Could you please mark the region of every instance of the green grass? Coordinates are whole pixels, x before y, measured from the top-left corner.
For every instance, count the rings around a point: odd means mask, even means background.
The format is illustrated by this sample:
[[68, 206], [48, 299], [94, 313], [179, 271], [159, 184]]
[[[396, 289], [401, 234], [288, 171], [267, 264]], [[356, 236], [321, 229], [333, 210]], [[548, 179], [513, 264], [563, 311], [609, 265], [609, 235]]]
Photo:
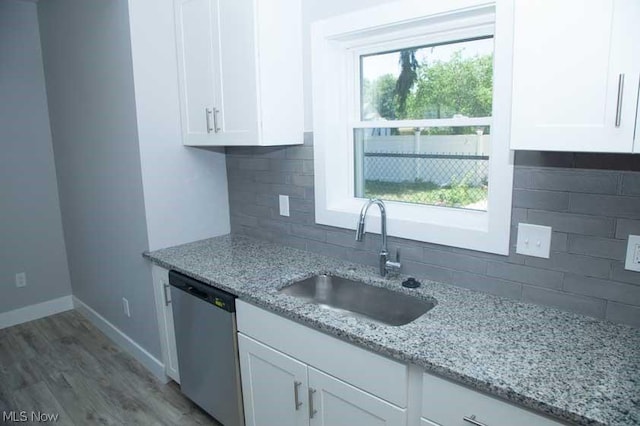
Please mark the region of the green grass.
[[454, 184], [442, 187], [432, 182], [388, 182], [376, 180], [369, 180], [365, 182], [365, 198], [379, 198], [384, 200], [452, 207], [463, 207], [478, 203], [487, 199], [487, 186], [470, 186], [463, 183]]

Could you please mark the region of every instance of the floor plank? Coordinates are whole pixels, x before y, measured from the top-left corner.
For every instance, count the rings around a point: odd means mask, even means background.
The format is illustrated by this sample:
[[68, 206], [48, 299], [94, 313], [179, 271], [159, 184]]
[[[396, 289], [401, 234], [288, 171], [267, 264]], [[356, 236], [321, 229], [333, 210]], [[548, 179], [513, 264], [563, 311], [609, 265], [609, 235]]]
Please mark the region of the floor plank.
[[133, 358], [119, 348], [77, 312], [69, 311], [61, 314], [0, 330], [0, 412], [16, 411], [39, 412], [61, 415], [57, 424], [68, 425], [208, 425], [219, 426], [217, 422], [184, 396], [176, 383], [162, 384]]
[[70, 426], [75, 424], [71, 419], [44, 382], [39, 382], [30, 386], [19, 389], [13, 393], [13, 400], [16, 405], [15, 411], [24, 412], [27, 420], [26, 424], [38, 424], [39, 422], [35, 420], [34, 416], [47, 415], [56, 416], [57, 420], [55, 422], [61, 424]]

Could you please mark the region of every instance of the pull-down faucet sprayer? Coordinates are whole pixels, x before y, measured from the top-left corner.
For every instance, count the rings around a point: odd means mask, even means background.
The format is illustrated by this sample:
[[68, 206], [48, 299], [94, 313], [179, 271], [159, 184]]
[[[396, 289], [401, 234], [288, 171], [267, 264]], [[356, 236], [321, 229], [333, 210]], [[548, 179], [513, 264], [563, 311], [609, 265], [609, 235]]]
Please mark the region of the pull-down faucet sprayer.
[[361, 209], [356, 231], [356, 241], [362, 241], [365, 234], [366, 233], [365, 228], [366, 215], [370, 206], [374, 204], [378, 206], [380, 210], [381, 222], [381, 240], [382, 238], [381, 249], [379, 255], [379, 268], [381, 276], [385, 276], [388, 272], [399, 272], [401, 267], [400, 260], [400, 253], [398, 249], [395, 262], [393, 262], [388, 260], [389, 256], [387, 242], [386, 217], [386, 208], [384, 202], [379, 199], [370, 199]]

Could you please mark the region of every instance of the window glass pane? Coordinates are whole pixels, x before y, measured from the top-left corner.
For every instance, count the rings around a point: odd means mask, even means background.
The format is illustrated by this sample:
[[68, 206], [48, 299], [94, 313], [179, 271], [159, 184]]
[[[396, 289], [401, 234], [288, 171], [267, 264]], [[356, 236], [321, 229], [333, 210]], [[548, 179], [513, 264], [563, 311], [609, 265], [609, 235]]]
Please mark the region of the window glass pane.
[[417, 47], [377, 54], [360, 56], [361, 120], [365, 121], [376, 120], [428, 119], [463, 117], [490, 117], [492, 108], [493, 74], [493, 37], [469, 40], [429, 46]]
[[355, 189], [355, 196], [363, 198], [380, 198], [384, 200], [487, 211], [489, 158], [491, 139], [489, 126], [472, 127], [406, 128], [382, 128], [354, 129]]

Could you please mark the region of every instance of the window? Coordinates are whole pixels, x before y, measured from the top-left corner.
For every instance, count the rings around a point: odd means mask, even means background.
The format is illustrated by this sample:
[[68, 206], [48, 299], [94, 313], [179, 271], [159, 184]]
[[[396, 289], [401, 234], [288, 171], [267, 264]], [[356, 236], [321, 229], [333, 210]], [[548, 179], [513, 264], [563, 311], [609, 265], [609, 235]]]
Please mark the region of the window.
[[[493, 82], [493, 35], [486, 35], [475, 39], [447, 42], [423, 46], [415, 46], [382, 53], [356, 53], [359, 67], [358, 78], [360, 121], [353, 124], [355, 197], [480, 210], [487, 210], [489, 161]], [[438, 125], [441, 119], [456, 119], [457, 126]]]
[[[507, 254], [510, 225], [512, 166], [508, 143], [508, 114], [510, 103], [510, 31], [508, 23], [498, 18], [509, 14], [495, 5], [469, 0], [406, 3], [406, 8], [394, 3], [319, 22], [312, 28], [312, 54], [316, 190], [316, 222], [354, 229], [360, 206], [369, 198], [381, 198], [387, 203], [389, 235], [497, 253]], [[367, 221], [375, 231], [375, 221]]]

